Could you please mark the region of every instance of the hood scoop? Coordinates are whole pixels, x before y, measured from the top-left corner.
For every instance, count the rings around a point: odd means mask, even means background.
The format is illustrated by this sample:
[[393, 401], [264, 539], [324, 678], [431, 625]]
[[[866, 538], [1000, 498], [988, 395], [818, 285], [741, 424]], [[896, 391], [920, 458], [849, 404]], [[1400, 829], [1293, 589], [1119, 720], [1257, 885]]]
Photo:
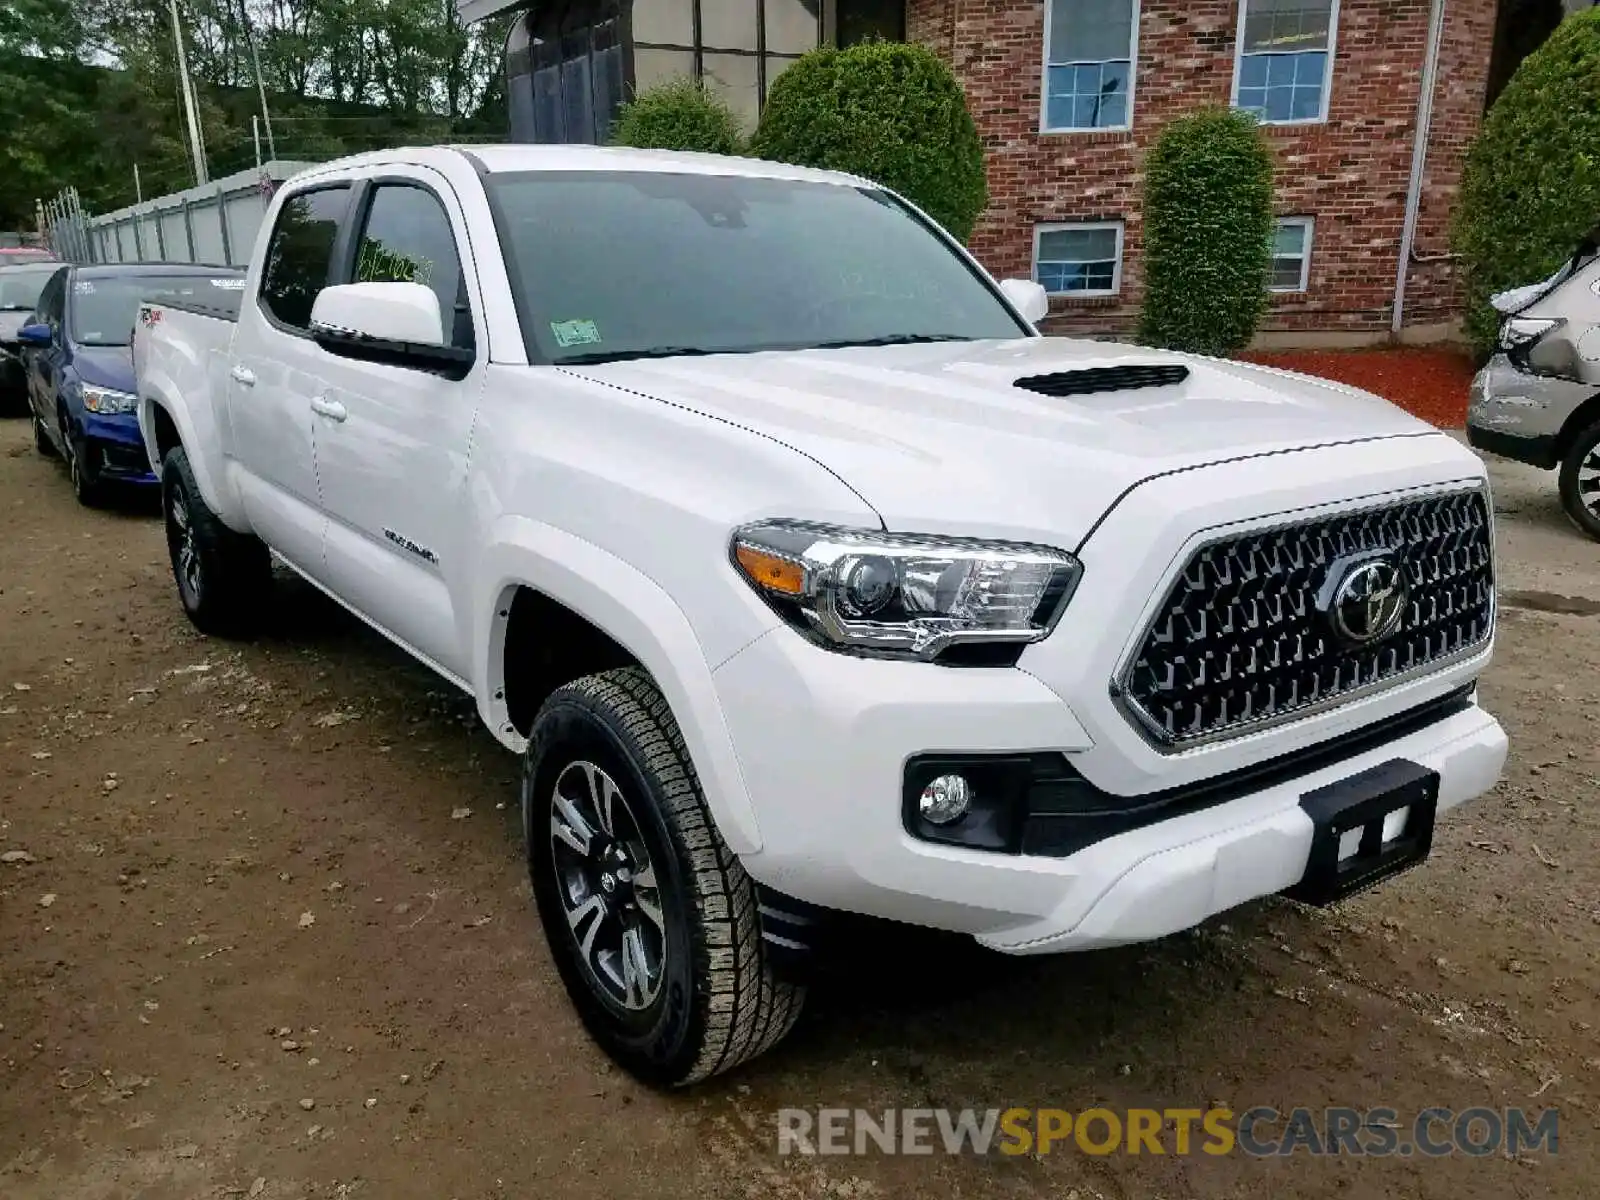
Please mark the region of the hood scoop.
[[1170, 386], [1184, 382], [1189, 376], [1189, 369], [1182, 364], [1159, 363], [1155, 364], [1135, 364], [1089, 368], [1023, 377], [1014, 380], [1014, 386], [1052, 397], [1062, 397]]

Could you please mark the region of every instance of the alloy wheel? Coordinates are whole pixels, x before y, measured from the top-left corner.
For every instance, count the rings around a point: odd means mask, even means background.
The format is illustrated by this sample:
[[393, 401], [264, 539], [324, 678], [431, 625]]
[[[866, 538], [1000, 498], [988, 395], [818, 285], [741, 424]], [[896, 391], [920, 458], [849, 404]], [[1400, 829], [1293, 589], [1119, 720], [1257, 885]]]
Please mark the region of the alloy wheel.
[[1581, 504], [1591, 514], [1600, 520], [1600, 442], [1589, 448], [1576, 472], [1577, 493]]
[[650, 1008], [660, 993], [666, 965], [667, 937], [657, 876], [633, 809], [621, 789], [607, 772], [590, 761], [574, 761], [559, 773], [551, 793], [549, 831], [558, 896], [585, 975], [599, 996], [624, 1012], [639, 1013]]
[[202, 591], [201, 564], [192, 521], [185, 498], [181, 491], [173, 489], [168, 500], [167, 523], [168, 542], [179, 583], [184, 593], [184, 598], [191, 608], [198, 606]]

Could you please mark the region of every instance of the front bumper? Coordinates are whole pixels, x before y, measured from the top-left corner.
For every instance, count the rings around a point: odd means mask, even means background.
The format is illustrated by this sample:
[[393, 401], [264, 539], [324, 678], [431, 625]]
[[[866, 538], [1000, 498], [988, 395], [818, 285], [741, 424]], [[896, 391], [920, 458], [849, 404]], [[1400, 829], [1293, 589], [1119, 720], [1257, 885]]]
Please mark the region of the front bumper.
[[1476, 448], [1544, 469], [1553, 469], [1560, 461], [1560, 435], [1573, 412], [1596, 392], [1593, 386], [1562, 378], [1538, 375], [1521, 370], [1504, 353], [1497, 353], [1476, 375], [1470, 389], [1467, 422], [1468, 441]]
[[1440, 813], [1491, 789], [1502, 771], [1508, 743], [1498, 723], [1471, 699], [1440, 719], [1391, 739], [1368, 740], [1349, 754], [1192, 809], [1175, 796], [1174, 815], [1104, 839], [1063, 857], [973, 850], [921, 841], [907, 833], [899, 801], [906, 762], [933, 747], [959, 754], [1064, 750], [1068, 762], [1081, 758], [1089, 740], [1068, 706], [1029, 674], [1018, 669], [956, 669], [858, 659], [821, 652], [787, 630], [773, 630], [716, 672], [717, 687], [760, 824], [764, 848], [743, 861], [755, 880], [784, 895], [825, 907], [969, 934], [992, 949], [1021, 954], [1088, 949], [1156, 938], [1187, 928], [1244, 902], [1288, 889], [1305, 875], [1314, 825], [1299, 804], [1302, 794], [1397, 757], [1440, 772]]
[[25, 368], [20, 356], [20, 347], [0, 342], [0, 395], [19, 394], [26, 389], [26, 375]]
[[79, 426], [81, 449], [88, 452], [101, 478], [129, 485], [148, 486], [158, 483], [158, 478], [152, 471], [136, 414], [98, 414], [85, 411]]
[[[1035, 953], [1093, 948], [1165, 936], [1251, 899], [1282, 892], [1304, 877], [1314, 835], [1301, 796], [1398, 757], [1440, 773], [1439, 813], [1466, 802], [1495, 785], [1508, 749], [1498, 722], [1478, 706], [1472, 686], [1489, 661], [1490, 649], [1324, 711], [1192, 750], [1166, 754], [1143, 738], [1113, 701], [1108, 685], [1126, 646], [1139, 636], [1155, 601], [1205, 530], [1269, 523], [1268, 513], [1316, 514], [1321, 506], [1350, 507], [1350, 480], [1362, 477], [1371, 497], [1477, 482], [1482, 466], [1450, 438], [1430, 434], [1230, 463], [1151, 480], [1133, 491], [1078, 551], [1086, 572], [1062, 623], [1050, 637], [1025, 651], [1017, 668], [950, 667], [866, 659], [821, 650], [787, 629], [772, 630], [715, 669], [714, 685], [759, 827], [760, 849], [742, 859], [751, 876], [773, 892], [819, 906], [964, 933], [999, 951]], [[905, 799], [907, 766], [920, 756], [1053, 755], [1101, 796], [1160, 811], [1098, 830], [1093, 838], [1025, 831], [1019, 853], [939, 844], [912, 835]]]

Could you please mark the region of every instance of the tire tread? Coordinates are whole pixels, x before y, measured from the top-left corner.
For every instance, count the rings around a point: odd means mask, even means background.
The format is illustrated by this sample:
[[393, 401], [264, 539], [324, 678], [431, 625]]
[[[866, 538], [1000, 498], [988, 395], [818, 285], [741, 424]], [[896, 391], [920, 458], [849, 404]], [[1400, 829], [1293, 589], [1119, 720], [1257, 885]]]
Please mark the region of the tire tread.
[[656, 781], [663, 817], [688, 855], [685, 876], [691, 880], [697, 919], [694, 933], [709, 962], [705, 1028], [699, 1053], [675, 1086], [690, 1086], [767, 1052], [794, 1027], [803, 1006], [804, 988], [776, 978], [765, 960], [755, 887], [736, 855], [726, 845], [716, 830], [679, 727], [664, 697], [648, 673], [638, 667], [625, 667], [580, 679], [560, 690], [576, 692], [612, 713], [640, 753], [643, 767]]

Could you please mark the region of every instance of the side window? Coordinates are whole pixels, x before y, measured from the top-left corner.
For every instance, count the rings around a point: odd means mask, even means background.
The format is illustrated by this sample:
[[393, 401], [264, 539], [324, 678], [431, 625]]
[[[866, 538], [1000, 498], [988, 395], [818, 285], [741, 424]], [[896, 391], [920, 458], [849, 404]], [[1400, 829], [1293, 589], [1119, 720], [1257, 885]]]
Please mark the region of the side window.
[[448, 215], [437, 198], [424, 188], [400, 184], [381, 184], [375, 187], [357, 254], [355, 276], [357, 282], [414, 282], [430, 287], [438, 299], [447, 343], [459, 349], [474, 349], [473, 328], [462, 269]]
[[308, 330], [313, 303], [322, 289], [327, 285], [331, 258], [338, 228], [348, 206], [349, 185], [341, 185], [302, 192], [287, 200], [280, 211], [267, 248], [260, 295], [261, 305], [277, 322], [297, 330]]
[[65, 295], [65, 281], [69, 270], [63, 269], [53, 275], [42, 291], [37, 302], [36, 314], [42, 322], [48, 324], [54, 329], [58, 329], [62, 321]]

